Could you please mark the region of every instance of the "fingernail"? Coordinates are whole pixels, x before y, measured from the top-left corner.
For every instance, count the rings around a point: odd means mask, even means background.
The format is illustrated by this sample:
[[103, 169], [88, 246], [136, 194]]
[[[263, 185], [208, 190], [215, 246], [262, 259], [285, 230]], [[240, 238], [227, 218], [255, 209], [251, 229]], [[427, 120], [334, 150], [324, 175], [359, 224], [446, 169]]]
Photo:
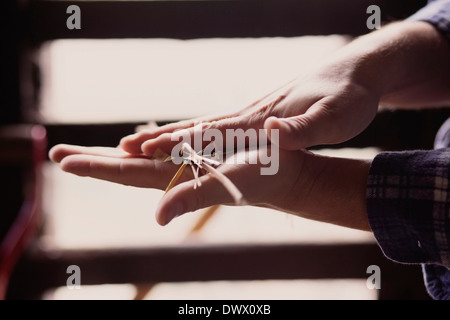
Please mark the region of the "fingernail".
[[177, 217], [183, 213], [183, 208], [181, 204], [180, 203], [176, 203], [167, 211], [166, 218], [167, 216], [166, 224], [167, 224]]
[[153, 152], [153, 146], [154, 142], [153, 139], [152, 139], [145, 141], [141, 146], [141, 152], [145, 154], [152, 154]]
[[274, 127], [278, 129], [279, 129], [279, 127], [283, 125], [283, 122], [281, 121], [285, 120], [283, 118], [279, 118], [272, 116], [267, 119], [268, 122], [272, 122], [272, 126], [270, 127]]
[[121, 138], [120, 142], [122, 143], [127, 142], [134, 139], [136, 136], [137, 138], [137, 134], [131, 134], [127, 136]]

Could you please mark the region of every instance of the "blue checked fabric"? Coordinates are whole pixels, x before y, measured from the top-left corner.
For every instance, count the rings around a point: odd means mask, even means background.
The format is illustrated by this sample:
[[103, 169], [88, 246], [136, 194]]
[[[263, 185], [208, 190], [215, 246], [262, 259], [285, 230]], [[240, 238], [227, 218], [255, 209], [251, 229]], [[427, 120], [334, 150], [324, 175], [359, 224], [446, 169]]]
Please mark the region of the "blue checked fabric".
[[[432, 298], [442, 300], [450, 300], [450, 190], [449, 186], [450, 174], [450, 118], [442, 126], [436, 137], [435, 144], [435, 150], [424, 150], [397, 152], [383, 152], [375, 157], [370, 170], [367, 187], [367, 211], [370, 225], [377, 241], [385, 256], [394, 261], [407, 264], [422, 264], [425, 284], [428, 292]], [[428, 22], [440, 30], [450, 41], [450, 1], [445, 0], [441, 1], [429, 1], [428, 5], [406, 20], [419, 20]]]
[[426, 6], [408, 18], [407, 20], [419, 20], [428, 22], [435, 26], [438, 30], [442, 32], [450, 40], [450, 0], [433, 0], [428, 2], [427, 6]]

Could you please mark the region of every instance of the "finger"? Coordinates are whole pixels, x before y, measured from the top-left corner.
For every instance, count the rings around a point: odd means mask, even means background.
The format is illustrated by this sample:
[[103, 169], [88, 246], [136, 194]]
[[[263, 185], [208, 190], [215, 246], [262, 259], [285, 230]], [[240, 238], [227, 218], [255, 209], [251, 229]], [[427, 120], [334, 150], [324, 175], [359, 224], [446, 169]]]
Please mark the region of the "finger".
[[[218, 121], [202, 123], [202, 127], [198, 126], [188, 128], [182, 131], [178, 131], [173, 133], [165, 133], [153, 139], [149, 139], [142, 144], [141, 149], [144, 154], [151, 157], [158, 148], [170, 155], [174, 147], [182, 141], [187, 142], [199, 152], [214, 140], [217, 146], [222, 146], [222, 151], [244, 147], [252, 144], [257, 145], [257, 135], [254, 135], [256, 141], [250, 141], [251, 139], [245, 136], [245, 130], [252, 129], [262, 128], [263, 121], [258, 121], [245, 116], [239, 116], [237, 117], [223, 119]], [[227, 138], [228, 135], [233, 137], [242, 136], [242, 139]], [[206, 135], [207, 130], [209, 136]], [[243, 131], [236, 131], [238, 129]]]
[[[154, 125], [138, 127], [138, 132], [134, 134], [122, 138], [119, 145], [124, 150], [132, 154], [139, 154], [143, 152], [142, 144], [148, 140], [154, 139], [166, 133], [172, 133], [177, 130], [185, 129], [189, 129], [202, 122], [207, 123], [218, 122], [217, 127], [219, 130], [222, 126], [226, 129], [226, 125], [230, 123], [236, 122], [236, 118], [240, 117], [248, 111], [260, 104], [263, 106], [273, 106], [279, 102], [280, 98], [280, 94], [276, 94], [286, 89], [284, 88], [292, 82], [291, 80], [289, 83], [273, 91], [252, 103], [241, 111], [220, 115], [209, 116], [186, 120], [168, 124], [160, 127]], [[149, 150], [145, 153], [152, 155], [152, 148], [148, 146]], [[166, 144], [161, 141], [162, 147]], [[257, 128], [262, 128], [262, 123], [261, 125]], [[163, 150], [167, 152], [169, 150]]]
[[218, 204], [233, 204], [233, 198], [225, 189], [223, 185], [216, 179], [210, 175], [205, 175], [200, 178], [201, 186], [194, 189], [194, 182], [193, 180], [182, 183], [171, 189], [164, 196], [160, 202], [156, 214], [156, 220], [161, 225], [167, 225], [172, 219], [185, 213], [195, 211], [199, 209], [209, 207]]
[[80, 176], [94, 178], [131, 186], [150, 188], [165, 189], [171, 178], [177, 170], [177, 167], [170, 162], [165, 162], [136, 158], [117, 158], [89, 155], [83, 155], [78, 154], [65, 157], [61, 162], [61, 168], [65, 171]]
[[198, 124], [202, 122], [209, 122], [218, 121], [227, 118], [232, 118], [239, 115], [236, 113], [232, 113], [232, 114], [201, 117], [193, 119], [185, 120], [168, 124], [160, 127], [154, 126], [151, 128], [140, 128], [139, 132], [122, 138], [119, 145], [124, 150], [130, 153], [134, 154], [138, 154], [142, 153], [141, 147], [144, 142], [150, 139], [154, 139], [163, 134], [167, 133], [171, 133], [177, 130], [186, 129], [193, 127]]
[[64, 144], [60, 144], [53, 147], [49, 152], [49, 158], [54, 162], [58, 163], [62, 161], [66, 157], [70, 155], [78, 154], [95, 155], [109, 157], [126, 157], [130, 155], [128, 153], [118, 148], [104, 147], [89, 147], [73, 145]]
[[138, 154], [142, 153], [141, 146], [146, 140], [153, 139], [164, 133], [169, 133], [174, 131], [178, 129], [182, 129], [192, 127], [196, 120], [186, 120], [178, 122], [169, 124], [159, 127], [149, 129], [149, 128], [141, 130], [138, 132], [131, 135], [126, 136], [121, 139], [119, 146], [124, 150], [132, 154]]
[[148, 123], [141, 125], [136, 126], [135, 131], [136, 132], [138, 132], [146, 130], [155, 130], [160, 127], [158, 125], [155, 121], [149, 121]]

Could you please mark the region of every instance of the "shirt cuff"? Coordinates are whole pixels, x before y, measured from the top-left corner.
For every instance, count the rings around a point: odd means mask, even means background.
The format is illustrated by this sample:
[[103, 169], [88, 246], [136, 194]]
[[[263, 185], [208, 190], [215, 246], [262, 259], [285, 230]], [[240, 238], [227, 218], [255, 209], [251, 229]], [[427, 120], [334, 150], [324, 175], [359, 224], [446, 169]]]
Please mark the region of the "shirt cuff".
[[411, 16], [405, 19], [411, 21], [426, 21], [434, 26], [444, 34], [450, 42], [450, 0], [437, 0], [435, 1], [431, 1], [424, 7]]
[[450, 193], [449, 186], [450, 172], [449, 168], [450, 148], [428, 151], [385, 152], [377, 155], [373, 161], [369, 174], [367, 189], [367, 212], [370, 226], [380, 247], [385, 255], [392, 260], [403, 263], [435, 263], [450, 267]]

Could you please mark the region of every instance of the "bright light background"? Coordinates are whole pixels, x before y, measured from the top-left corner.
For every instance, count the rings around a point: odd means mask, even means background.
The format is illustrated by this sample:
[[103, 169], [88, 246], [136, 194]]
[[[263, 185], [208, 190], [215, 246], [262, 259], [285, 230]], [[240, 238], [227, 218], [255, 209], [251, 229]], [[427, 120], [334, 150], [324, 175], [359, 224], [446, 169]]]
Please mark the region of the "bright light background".
[[82, 40], [60, 40], [51, 42], [43, 52], [42, 61], [47, 67], [43, 69], [46, 84], [42, 98], [42, 110], [47, 119], [65, 122], [94, 122], [164, 120], [175, 120], [241, 109], [261, 97], [288, 82], [346, 43], [347, 39], [341, 36], [252, 39], [209, 39], [187, 40], [158, 39]]

